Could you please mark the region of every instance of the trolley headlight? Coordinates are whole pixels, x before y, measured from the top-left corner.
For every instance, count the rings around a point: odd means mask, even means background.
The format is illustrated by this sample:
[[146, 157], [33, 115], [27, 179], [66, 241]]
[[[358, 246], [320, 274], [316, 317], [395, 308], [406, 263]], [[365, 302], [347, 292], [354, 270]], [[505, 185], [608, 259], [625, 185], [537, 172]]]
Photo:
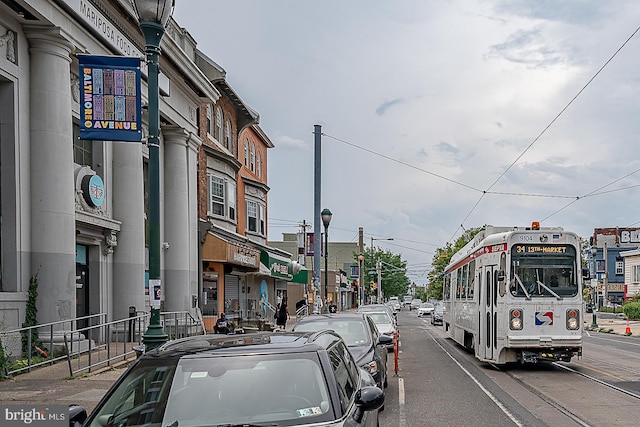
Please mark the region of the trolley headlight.
[[511, 330], [522, 330], [523, 328], [522, 311], [521, 309], [511, 309], [510, 312], [510, 317], [509, 326]]
[[574, 309], [569, 309], [566, 313], [566, 326], [568, 330], [578, 330], [580, 325], [580, 320], [579, 311]]

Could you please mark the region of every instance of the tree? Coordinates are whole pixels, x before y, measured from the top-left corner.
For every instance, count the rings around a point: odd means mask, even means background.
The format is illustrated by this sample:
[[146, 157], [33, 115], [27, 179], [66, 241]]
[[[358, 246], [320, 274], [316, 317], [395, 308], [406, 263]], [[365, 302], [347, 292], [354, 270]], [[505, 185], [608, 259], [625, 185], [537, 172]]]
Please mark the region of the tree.
[[[403, 261], [400, 254], [395, 254], [390, 251], [383, 251], [377, 247], [372, 250], [368, 250], [363, 253], [364, 258], [363, 279], [365, 286], [365, 292], [370, 295], [375, 295], [375, 290], [368, 285], [371, 283], [377, 283], [377, 273], [376, 264], [379, 259], [381, 262], [381, 282], [383, 295], [388, 298], [390, 296], [399, 296], [407, 293], [410, 281], [406, 274], [406, 261]], [[354, 253], [354, 260], [357, 264], [358, 254]]]
[[465, 233], [458, 238], [453, 245], [451, 243], [447, 243], [445, 247], [437, 248], [432, 261], [432, 269], [429, 273], [429, 282], [427, 295], [429, 299], [435, 299], [439, 300], [443, 299], [444, 270], [449, 263], [452, 256], [470, 241], [481, 231], [485, 228], [485, 226], [466, 230]]

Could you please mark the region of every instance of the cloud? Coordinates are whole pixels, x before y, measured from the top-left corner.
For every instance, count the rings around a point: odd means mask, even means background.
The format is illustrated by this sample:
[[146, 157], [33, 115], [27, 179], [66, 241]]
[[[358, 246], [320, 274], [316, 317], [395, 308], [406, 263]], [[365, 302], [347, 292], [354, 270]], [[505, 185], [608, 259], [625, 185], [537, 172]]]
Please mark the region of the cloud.
[[375, 112], [378, 116], [382, 116], [386, 113], [388, 109], [392, 107], [403, 103], [406, 102], [403, 98], [395, 98], [395, 99], [388, 101], [383, 102], [381, 105], [376, 108]]

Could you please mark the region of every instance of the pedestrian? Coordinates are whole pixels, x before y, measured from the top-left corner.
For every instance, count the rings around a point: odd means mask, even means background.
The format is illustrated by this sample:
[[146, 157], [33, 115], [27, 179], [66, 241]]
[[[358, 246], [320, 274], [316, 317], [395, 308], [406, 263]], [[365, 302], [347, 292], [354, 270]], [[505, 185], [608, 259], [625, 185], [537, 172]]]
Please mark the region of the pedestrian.
[[337, 305], [333, 301], [332, 299], [329, 303], [329, 312], [332, 313], [336, 313], [337, 311]]
[[227, 318], [224, 312], [221, 312], [218, 319], [217, 318], [216, 323], [214, 326], [214, 332], [217, 334], [228, 334], [230, 331], [230, 319]]
[[285, 329], [289, 314], [288, 313], [287, 300], [283, 298], [282, 302], [279, 306], [277, 313], [277, 317], [276, 322], [277, 326], [283, 329]]

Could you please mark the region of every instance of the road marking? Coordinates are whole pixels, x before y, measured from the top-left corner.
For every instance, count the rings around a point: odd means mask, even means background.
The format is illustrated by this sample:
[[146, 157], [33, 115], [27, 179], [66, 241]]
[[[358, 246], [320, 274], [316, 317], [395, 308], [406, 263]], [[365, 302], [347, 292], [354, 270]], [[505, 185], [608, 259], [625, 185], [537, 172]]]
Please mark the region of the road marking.
[[480, 383], [475, 376], [460, 364], [453, 356], [450, 352], [448, 352], [432, 335], [432, 340], [439, 346], [468, 377], [472, 379], [481, 390], [495, 403], [498, 408], [518, 426], [522, 427], [523, 425], [494, 395]]
[[403, 378], [399, 378], [398, 381], [399, 404], [399, 427], [406, 427], [405, 402], [405, 398], [404, 383]]

